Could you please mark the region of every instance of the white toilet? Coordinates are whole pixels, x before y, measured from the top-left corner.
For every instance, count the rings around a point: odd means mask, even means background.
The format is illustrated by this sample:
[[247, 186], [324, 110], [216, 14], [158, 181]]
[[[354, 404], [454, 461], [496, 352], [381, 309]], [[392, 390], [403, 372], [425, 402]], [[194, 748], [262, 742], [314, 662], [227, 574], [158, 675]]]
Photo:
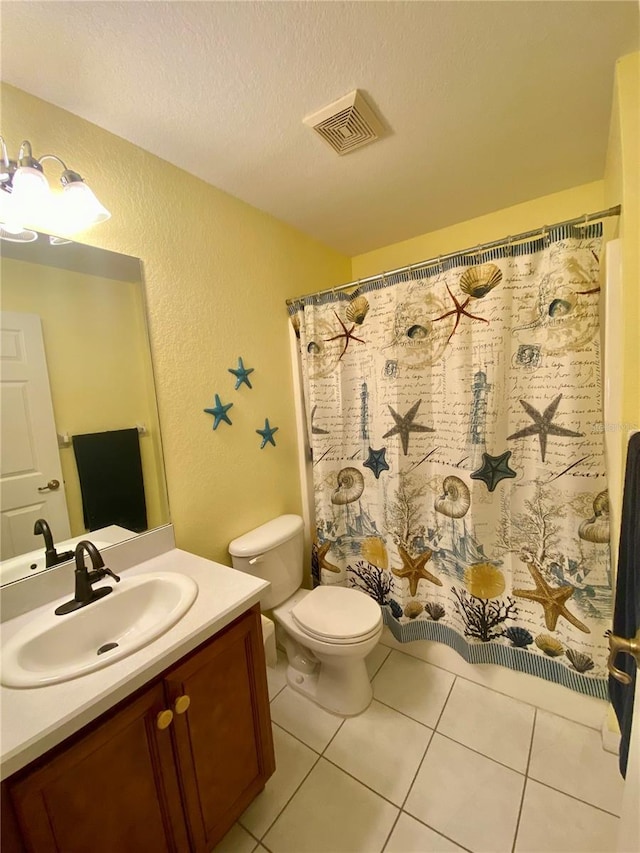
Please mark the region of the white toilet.
[[368, 706], [372, 698], [372, 689], [364, 660], [379, 641], [383, 628], [382, 612], [378, 604], [366, 594], [357, 590], [335, 586], [321, 586], [311, 591], [300, 588], [303, 577], [303, 519], [296, 515], [282, 515], [232, 541], [229, 546], [234, 568], [267, 579], [272, 584], [261, 601], [263, 610], [273, 610], [273, 617], [279, 627], [278, 640], [285, 648], [289, 662], [287, 677], [290, 686], [333, 713], [348, 716], [359, 714]]

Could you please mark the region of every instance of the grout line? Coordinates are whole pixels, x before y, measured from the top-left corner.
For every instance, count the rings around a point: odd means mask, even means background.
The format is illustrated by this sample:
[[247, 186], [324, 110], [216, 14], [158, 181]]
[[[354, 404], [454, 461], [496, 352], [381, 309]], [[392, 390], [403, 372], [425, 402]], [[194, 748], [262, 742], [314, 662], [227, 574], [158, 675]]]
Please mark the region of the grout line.
[[402, 810], [398, 810], [398, 813], [391, 827], [382, 847], [380, 853], [384, 853], [388, 844], [402, 813]]
[[263, 840], [273, 827], [290, 803], [306, 780], [309, 776], [320, 760], [321, 756], [316, 753], [317, 757], [308, 771], [279, 811], [263, 833], [259, 841], [264, 846], [269, 850], [269, 849]]
[[271, 721], [272, 727], [275, 726], [283, 732], [296, 740], [305, 747], [313, 752], [320, 758], [321, 753], [316, 749], [310, 746], [304, 741], [299, 737], [292, 733], [281, 724]]
[[322, 755], [323, 760], [330, 764], [343, 773], [348, 776], [363, 787], [367, 789], [375, 795], [389, 804], [399, 811], [400, 807], [386, 796], [373, 788], [368, 784], [364, 782], [343, 767], [337, 764], [332, 760]]
[[472, 747], [467, 744], [461, 742], [450, 736], [438, 731], [437, 734], [453, 743], [461, 746], [466, 749], [491, 761], [496, 764], [521, 776], [525, 777], [525, 772], [516, 769], [509, 765], [482, 752], [478, 749]]
[[401, 811], [403, 811], [412, 789], [422, 767], [431, 744], [433, 740], [433, 736], [434, 732], [433, 731], [426, 746], [420, 761], [419, 762], [414, 775], [409, 786], [408, 785], [407, 791], [401, 805]]
[[371, 684], [378, 673], [384, 664], [387, 660], [392, 650], [389, 647], [381, 646], [387, 650], [386, 655], [376, 668], [374, 672], [371, 674], [370, 679]]
[[601, 812], [609, 816], [619, 819], [620, 815], [603, 808], [574, 795], [553, 786], [545, 782], [541, 782], [533, 777], [527, 777], [528, 780], [536, 783], [565, 796], [584, 805]]
[[[467, 676], [456, 673], [439, 664], [437, 664], [413, 654], [407, 650], [398, 648], [394, 646], [387, 646], [381, 640], [381, 644], [392, 651], [396, 651], [407, 656], [454, 676], [462, 679], [478, 687], [489, 690], [512, 700], [576, 724], [593, 731], [600, 731], [599, 727], [593, 727], [572, 717], [565, 716], [557, 711], [552, 711], [545, 707], [539, 706], [520, 698], [517, 698], [510, 694], [472, 679]], [[578, 691], [570, 691], [578, 696], [583, 696], [587, 699], [596, 699], [607, 704], [605, 700], [583, 694]], [[548, 682], [544, 679], [539, 679], [559, 687], [565, 686], [554, 682]], [[507, 667], [503, 667], [499, 664], [488, 664], [503, 669], [508, 669]], [[533, 678], [537, 677], [529, 673], [522, 673]], [[469, 666], [476, 666], [484, 664], [469, 664]], [[437, 642], [435, 641], [423, 641], [426, 642]], [[571, 688], [563, 688], [569, 690]]]
[[374, 695], [374, 701], [392, 710], [408, 719], [425, 727], [431, 730], [432, 732], [435, 731], [435, 727], [427, 724], [422, 721], [395, 707], [380, 699]]
[[277, 691], [269, 701], [270, 705], [284, 689], [287, 685], [285, 681], [285, 684], [281, 687]]
[[537, 708], [534, 712], [534, 716], [527, 760], [525, 771], [525, 781], [522, 792], [519, 810], [515, 827], [512, 849], [512, 853], [515, 853], [515, 851], [525, 797], [528, 781], [528, 775], [531, 759], [534, 738], [535, 734], [537, 713]]
[[444, 834], [440, 831], [435, 829], [424, 821], [412, 814], [403, 810], [400, 814], [405, 814], [438, 835], [444, 838], [459, 848], [467, 853], [475, 853], [469, 848], [465, 847], [458, 841]]
[[[327, 750], [346, 721], [347, 717], [343, 717], [342, 721], [322, 751], [321, 755], [324, 757]], [[365, 709], [365, 713], [366, 711], [368, 709]]]
[[[401, 810], [403, 811], [411, 791], [424, 762], [430, 746], [431, 746], [435, 732], [435, 729], [431, 729], [431, 735], [418, 766], [401, 805]], [[438, 724], [453, 689], [456, 679], [455, 675], [439, 716], [436, 725]]]
[[457, 676], [454, 675], [454, 677], [446, 698], [434, 727], [434, 731], [438, 731], [438, 727], [440, 723], [446, 707], [453, 691], [453, 689], [457, 679]]

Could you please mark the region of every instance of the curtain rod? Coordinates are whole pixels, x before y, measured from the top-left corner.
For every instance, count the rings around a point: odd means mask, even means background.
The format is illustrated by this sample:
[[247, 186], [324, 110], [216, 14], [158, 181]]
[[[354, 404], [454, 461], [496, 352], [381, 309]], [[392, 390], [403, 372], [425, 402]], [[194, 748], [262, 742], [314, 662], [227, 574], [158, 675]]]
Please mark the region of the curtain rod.
[[551, 225], [527, 231], [514, 236], [509, 236], [462, 250], [445, 254], [426, 260], [394, 269], [346, 283], [314, 293], [286, 299], [286, 304], [291, 305], [306, 299], [320, 297], [324, 295], [345, 290], [406, 272], [410, 272], [416, 268], [425, 267], [440, 263], [451, 258], [468, 254], [478, 254], [482, 251], [513, 243], [520, 242], [534, 236], [543, 236], [548, 230], [565, 227], [585, 225], [589, 222], [620, 215], [622, 206], [618, 205], [608, 209], [585, 215]]

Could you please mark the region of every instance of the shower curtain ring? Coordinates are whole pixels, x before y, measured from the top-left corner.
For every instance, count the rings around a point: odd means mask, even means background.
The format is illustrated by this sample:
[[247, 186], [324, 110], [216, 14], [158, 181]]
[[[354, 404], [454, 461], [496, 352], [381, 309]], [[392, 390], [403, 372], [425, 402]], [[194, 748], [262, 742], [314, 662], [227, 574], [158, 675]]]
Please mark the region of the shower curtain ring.
[[512, 256], [512, 247], [513, 239], [511, 235], [509, 235], [506, 240], [507, 244], [506, 253], [509, 258]]
[[440, 273], [440, 274], [444, 274], [444, 269], [442, 261], [442, 255], [438, 255], [438, 269]]

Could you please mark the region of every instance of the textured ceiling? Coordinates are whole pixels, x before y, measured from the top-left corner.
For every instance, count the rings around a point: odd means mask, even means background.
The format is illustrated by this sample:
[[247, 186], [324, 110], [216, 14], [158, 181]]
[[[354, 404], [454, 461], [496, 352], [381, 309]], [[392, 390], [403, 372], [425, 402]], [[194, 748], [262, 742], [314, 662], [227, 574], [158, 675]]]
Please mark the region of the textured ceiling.
[[[97, 124], [350, 255], [365, 251], [603, 176], [615, 59], [638, 48], [638, 4], [634, 2], [482, 2], [172, 2], [6, 2], [2, 2], [2, 79]], [[339, 158], [301, 120], [306, 116], [359, 86], [387, 123], [390, 134], [380, 142]]]

